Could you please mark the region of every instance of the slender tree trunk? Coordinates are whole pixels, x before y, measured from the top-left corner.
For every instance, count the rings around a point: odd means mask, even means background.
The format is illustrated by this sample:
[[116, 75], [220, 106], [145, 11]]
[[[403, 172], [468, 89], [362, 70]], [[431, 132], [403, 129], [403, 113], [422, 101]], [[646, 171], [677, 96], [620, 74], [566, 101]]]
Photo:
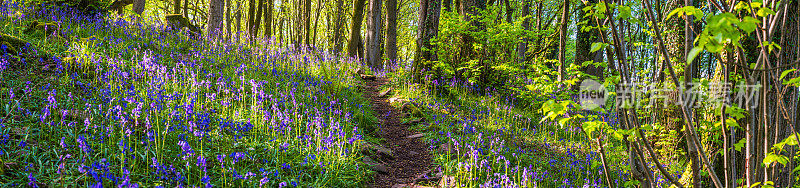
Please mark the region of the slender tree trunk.
[[562, 11], [560, 24], [559, 35], [559, 49], [558, 58], [559, 62], [558, 69], [558, 75], [557, 79], [560, 83], [564, 80], [565, 72], [564, 67], [566, 64], [566, 46], [567, 40], [566, 36], [567, 32], [567, 27], [569, 23], [570, 17], [570, 0], [564, 0], [562, 6]]
[[255, 25], [256, 4], [256, 0], [249, 0], [248, 13], [247, 31], [248, 36], [251, 41], [254, 40], [255, 36], [254, 32], [253, 31], [255, 27], [256, 23]]
[[232, 26], [231, 6], [231, 2], [230, 0], [226, 0], [225, 5], [225, 24], [226, 30], [225, 28], [226, 33], [225, 38], [229, 43], [231, 41], [232, 31], [231, 32]]
[[272, 36], [272, 28], [273, 16], [274, 0], [266, 0], [266, 2], [264, 12], [264, 26], [265, 24], [264, 31], [264, 37], [269, 41]]
[[307, 45], [311, 45], [310, 42], [310, 36], [311, 30], [310, 28], [311, 24], [310, 20], [311, 20], [310, 14], [311, 16], [311, 7], [312, 1], [310, 0], [305, 0], [305, 3], [303, 9], [304, 26], [305, 26], [303, 30], [305, 34], [304, 39], [305, 37], [304, 43]]
[[505, 11], [506, 21], [507, 23], [511, 23], [513, 22], [512, 18], [514, 10], [511, 5], [511, 2], [508, 0], [504, 0], [505, 7], [506, 13]]
[[[692, 181], [693, 187], [701, 187], [701, 177], [700, 173], [701, 169], [701, 163], [699, 159], [697, 146], [702, 143], [697, 143], [692, 139], [688, 139], [687, 144], [688, 150], [687, 154], [691, 161], [692, 176]], [[686, 57], [693, 47], [693, 43], [694, 39], [693, 35], [692, 26], [694, 18], [693, 16], [686, 15], [684, 26], [684, 42], [683, 46], [684, 48], [684, 52], [683, 57]], [[686, 87], [691, 87], [688, 85], [692, 82], [692, 78], [695, 78], [695, 62], [687, 62], [686, 67], [684, 71], [684, 83]], [[684, 0], [684, 6], [689, 6], [693, 5], [691, 0]], [[692, 138], [691, 131], [685, 131], [687, 134], [687, 138]], [[687, 125], [684, 127], [688, 130], [689, 126]], [[678, 59], [685, 61], [683, 59]]]
[[297, 0], [297, 3], [293, 3], [295, 4], [296, 15], [300, 15], [301, 16], [296, 16], [296, 21], [293, 23], [291, 23], [295, 26], [291, 28], [295, 31], [292, 33], [295, 33], [294, 37], [294, 41], [295, 47], [299, 47], [302, 44], [304, 40], [303, 36], [305, 36], [303, 32], [304, 32], [304, 27], [303, 23], [305, 18], [302, 16], [304, 15], [303, 10], [303, 0]]
[[234, 15], [235, 19], [235, 37], [237, 41], [237, 42], [241, 42], [240, 40], [241, 34], [240, 36], [241, 31], [242, 11], [241, 12], [242, 6], [242, 5], [241, 1], [237, 0], [236, 0], [237, 4], [236, 9], [236, 11]]
[[253, 21], [254, 25], [252, 26], [253, 28], [251, 33], [252, 33], [254, 39], [258, 39], [258, 35], [260, 28], [261, 23], [261, 19], [263, 12], [264, 8], [265, 0], [257, 0], [258, 2], [256, 9], [256, 11], [255, 20]]
[[[602, 77], [602, 69], [593, 65], [586, 65], [585, 62], [590, 61], [594, 62], [598, 58], [594, 58], [599, 54], [596, 52], [591, 52], [591, 44], [597, 41], [598, 33], [596, 29], [586, 30], [579, 29], [579, 31], [576, 36], [576, 46], [574, 62], [579, 65], [584, 65], [580, 68], [582, 72], [598, 77]], [[596, 22], [590, 17], [592, 16], [586, 17], [586, 11], [580, 11], [579, 16], [580, 21], [587, 24], [583, 27], [591, 27], [596, 26]], [[597, 0], [588, 0], [587, 4], [581, 5], [581, 10], [589, 4], [593, 4], [597, 2]]]
[[451, 11], [453, 10], [452, 6], [453, 8], [453, 0], [443, 0], [442, 11], [443, 12]]
[[360, 35], [363, 18], [363, 11], [365, 4], [365, 0], [354, 0], [353, 18], [352, 18], [350, 30], [350, 40], [348, 44], [348, 56], [359, 58], [361, 57], [360, 51], [362, 42], [361, 33]]
[[206, 29], [207, 39], [212, 40], [217, 40], [220, 33], [222, 29], [223, 19], [223, 14], [224, 0], [210, 0], [209, 4], [208, 23]]
[[382, 4], [381, 0], [370, 0], [369, 5], [370, 10], [368, 14], [367, 23], [367, 37], [366, 37], [368, 46], [367, 48], [366, 59], [372, 68], [376, 68], [382, 71], [382, 65], [381, 67], [382, 60], [380, 55], [381, 33], [381, 10]]
[[317, 6], [316, 11], [314, 23], [314, 28], [312, 36], [312, 40], [310, 44], [313, 46], [316, 46], [317, 32], [319, 27], [318, 26], [318, 25], [320, 14], [322, 10], [323, 4], [322, 0], [318, 0], [317, 2]]
[[334, 16], [334, 18], [333, 43], [334, 47], [333, 48], [333, 52], [338, 55], [342, 51], [343, 35], [344, 17], [345, 15], [344, 0], [336, 0], [336, 12]]
[[173, 1], [174, 6], [173, 13], [176, 14], [181, 14], [181, 0], [175, 0]]
[[386, 20], [387, 24], [385, 47], [386, 52], [386, 56], [390, 63], [397, 60], [397, 0], [387, 0], [386, 8], [387, 10]]
[[423, 69], [427, 69], [430, 61], [437, 61], [438, 59], [434, 51], [435, 47], [433, 43], [431, 43], [431, 39], [435, 38], [438, 34], [438, 29], [441, 6], [441, 1], [437, 0], [421, 0], [420, 5], [419, 14], [417, 47], [415, 55], [416, 56], [412, 67], [413, 78], [414, 82], [420, 83]]
[[[530, 38], [524, 37], [520, 43], [518, 43], [517, 48], [517, 61], [518, 63], [523, 65], [523, 69], [525, 66], [523, 63], [526, 59], [527, 48], [529, 39]], [[523, 2], [522, 15], [522, 17], [527, 17], [530, 13], [530, 2]], [[522, 25], [523, 27], [526, 31], [530, 31], [531, 27], [530, 18], [525, 18]]]

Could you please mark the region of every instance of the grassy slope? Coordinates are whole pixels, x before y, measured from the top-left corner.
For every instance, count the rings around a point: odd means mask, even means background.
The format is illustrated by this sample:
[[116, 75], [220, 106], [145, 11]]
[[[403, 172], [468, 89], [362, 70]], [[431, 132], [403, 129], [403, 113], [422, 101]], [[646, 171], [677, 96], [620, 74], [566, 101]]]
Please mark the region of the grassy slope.
[[[29, 41], [43, 59], [25, 58], [28, 65], [0, 72], [0, 105], [7, 107], [0, 114], [0, 131], [2, 135], [0, 160], [9, 165], [0, 167], [0, 183], [6, 186], [29, 184], [71, 186], [138, 184], [142, 186], [208, 185], [227, 186], [260, 185], [268, 186], [291, 185], [322, 187], [357, 186], [368, 179], [369, 173], [360, 162], [359, 148], [375, 120], [349, 74], [358, 64], [323, 53], [273, 47], [264, 49], [225, 44], [208, 44], [191, 40], [178, 33], [167, 32], [130, 20], [105, 20], [80, 16], [61, 10], [42, 12], [15, 8], [0, 17], [1, 30]], [[41, 33], [23, 34], [24, 25], [33, 20], [58, 22], [63, 40], [44, 37]], [[41, 64], [55, 64], [56, 71], [43, 71]], [[2, 60], [15, 61], [12, 54], [4, 54]]]

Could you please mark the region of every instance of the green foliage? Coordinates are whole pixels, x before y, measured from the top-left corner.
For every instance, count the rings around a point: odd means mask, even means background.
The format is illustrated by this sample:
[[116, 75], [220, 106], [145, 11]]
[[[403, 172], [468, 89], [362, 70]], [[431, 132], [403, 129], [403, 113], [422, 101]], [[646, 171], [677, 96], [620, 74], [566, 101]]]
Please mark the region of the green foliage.
[[107, 12], [109, 7], [115, 0], [34, 0], [29, 3], [36, 5], [42, 5], [50, 7], [56, 6], [73, 8], [83, 13], [90, 14], [103, 13]]

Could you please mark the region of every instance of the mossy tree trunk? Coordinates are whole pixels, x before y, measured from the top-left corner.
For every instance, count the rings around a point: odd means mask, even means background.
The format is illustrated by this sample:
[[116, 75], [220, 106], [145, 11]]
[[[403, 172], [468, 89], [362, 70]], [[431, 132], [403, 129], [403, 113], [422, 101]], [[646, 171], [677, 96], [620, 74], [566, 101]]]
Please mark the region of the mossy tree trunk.
[[421, 0], [419, 11], [418, 33], [416, 54], [412, 65], [413, 81], [418, 83], [422, 82], [423, 69], [428, 70], [430, 62], [439, 60], [438, 59], [434, 51], [435, 47], [431, 40], [438, 35], [439, 27], [439, 21], [441, 6], [441, 0]]
[[353, 3], [354, 4], [353, 13], [350, 30], [350, 40], [348, 43], [348, 56], [359, 58], [362, 56], [361, 51], [362, 47], [361, 29], [363, 18], [363, 11], [365, 4], [366, 0], [354, 0]]

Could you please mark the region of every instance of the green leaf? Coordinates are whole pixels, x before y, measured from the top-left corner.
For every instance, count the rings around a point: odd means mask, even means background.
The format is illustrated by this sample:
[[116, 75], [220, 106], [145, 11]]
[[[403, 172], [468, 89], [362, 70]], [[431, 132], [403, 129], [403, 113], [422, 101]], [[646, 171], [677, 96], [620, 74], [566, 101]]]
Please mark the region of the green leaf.
[[682, 8], [676, 8], [676, 9], [669, 12], [670, 13], [666, 15], [668, 16], [664, 18], [664, 20], [668, 20], [674, 16], [676, 15], [674, 14], [682, 14], [680, 15], [684, 14], [685, 10], [684, 7], [680, 7]]
[[559, 125], [563, 126], [561, 127], [565, 126], [568, 121], [572, 119], [570, 118], [563, 118], [558, 121]]
[[760, 21], [752, 17], [748, 16], [746, 16], [741, 22], [736, 25], [740, 26], [738, 27], [747, 33], [751, 33], [757, 29], [757, 24], [761, 23], [760, 22]]
[[593, 132], [604, 127], [606, 123], [601, 121], [590, 121], [588, 122], [584, 122], [582, 125], [582, 129], [585, 131], [589, 138], [592, 138]]
[[740, 127], [740, 124], [739, 126], [738, 122], [731, 118], [728, 118], [726, 121], [726, 126], [729, 127]]
[[794, 78], [788, 81], [785, 81], [784, 84], [787, 85], [792, 85], [796, 83], [800, 82], [800, 77], [796, 77], [798, 78]]
[[800, 140], [798, 140], [797, 134], [793, 134], [782, 141], [782, 143], [786, 143], [784, 144], [791, 146], [798, 145], [800, 142]]
[[782, 72], [780, 76], [780, 80], [783, 80], [788, 74], [793, 72], [798, 70], [796, 69], [789, 69], [791, 70], [786, 70]]
[[628, 6], [626, 6], [622, 5], [624, 6], [619, 6], [620, 17], [623, 18], [627, 19], [632, 17], [631, 11], [632, 12], [631, 8]]
[[691, 49], [687, 56], [687, 63], [690, 63], [694, 61], [694, 60], [703, 49], [703, 48], [698, 46]]
[[762, 162], [765, 166], [769, 166], [771, 164], [775, 162], [777, 162], [783, 165], [787, 165], [785, 164], [788, 163], [788, 157], [781, 155], [776, 154], [771, 152], [764, 158]]
[[592, 43], [591, 48], [591, 52], [593, 53], [604, 48], [607, 44], [606, 43], [598, 42], [594, 42], [596, 43]]
[[735, 145], [734, 143], [734, 148], [736, 151], [740, 151], [741, 153], [741, 149], [744, 147], [746, 140], [747, 139], [742, 138], [744, 139], [742, 139], [738, 142]]
[[679, 8], [677, 8], [671, 11], [665, 18], [665, 20], [667, 20], [672, 19], [670, 18], [676, 14], [683, 14], [685, 11], [683, 7]]
[[757, 14], [757, 15], [761, 17], [765, 17], [769, 15], [774, 15], [775, 13], [774, 11], [766, 7], [765, 7], [758, 9]]
[[768, 166], [773, 163], [779, 160], [780, 157], [774, 154], [774, 153], [770, 153], [764, 158], [762, 163], [767, 166]]

